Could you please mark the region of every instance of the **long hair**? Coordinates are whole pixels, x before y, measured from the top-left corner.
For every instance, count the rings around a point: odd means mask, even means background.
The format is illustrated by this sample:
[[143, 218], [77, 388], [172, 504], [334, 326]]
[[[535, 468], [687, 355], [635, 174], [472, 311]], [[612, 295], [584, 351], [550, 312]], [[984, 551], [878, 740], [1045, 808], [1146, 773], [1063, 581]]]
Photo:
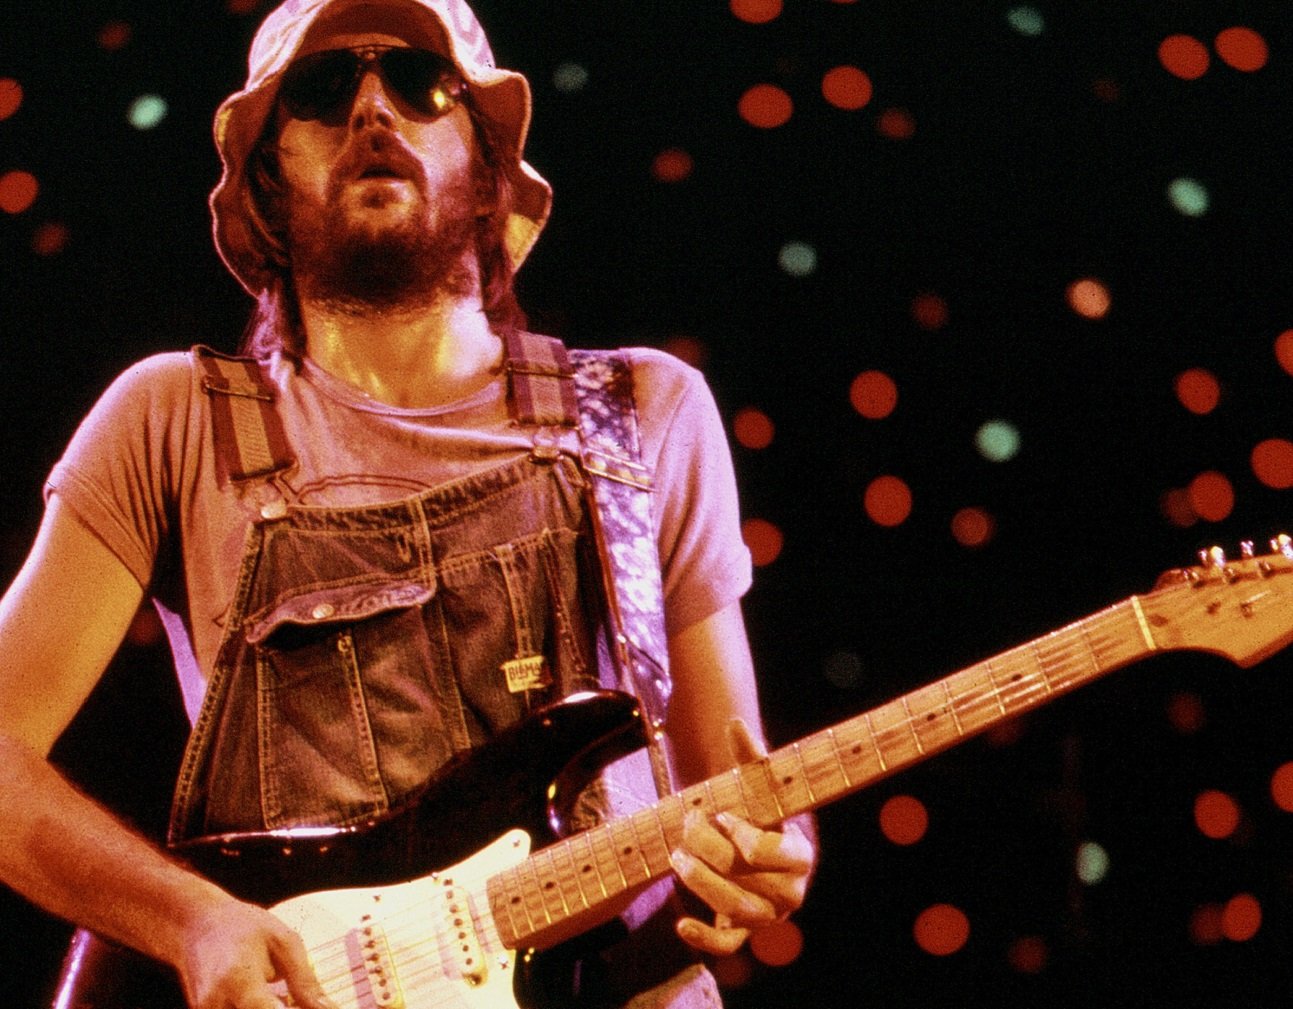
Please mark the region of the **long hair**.
[[[239, 352], [260, 358], [281, 350], [286, 357], [299, 363], [305, 354], [305, 336], [297, 293], [290, 267], [290, 251], [286, 242], [281, 210], [284, 189], [277, 159], [272, 116], [265, 135], [252, 153], [248, 167], [243, 209], [272, 274], [271, 283], [260, 293], [240, 343]], [[500, 157], [501, 147], [489, 123], [468, 107], [477, 143], [477, 158], [482, 187], [492, 187], [492, 214], [477, 217], [475, 240], [484, 312], [494, 332], [502, 337], [526, 327], [527, 321], [514, 292], [514, 270], [504, 240], [514, 189]]]

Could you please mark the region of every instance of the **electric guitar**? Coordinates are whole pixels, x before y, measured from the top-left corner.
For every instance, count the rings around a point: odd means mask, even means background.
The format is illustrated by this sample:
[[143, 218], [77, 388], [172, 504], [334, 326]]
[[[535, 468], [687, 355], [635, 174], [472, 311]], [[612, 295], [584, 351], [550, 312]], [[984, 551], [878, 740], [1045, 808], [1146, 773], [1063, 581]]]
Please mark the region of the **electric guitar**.
[[[1214, 550], [1201, 566], [1167, 572], [1150, 593], [1138, 595], [680, 792], [628, 816], [558, 840], [569, 802], [603, 765], [644, 745], [642, 721], [632, 698], [608, 692], [575, 695], [534, 715], [441, 773], [403, 809], [361, 827], [298, 829], [211, 837], [182, 846], [178, 854], [237, 894], [264, 904], [301, 934], [326, 993], [343, 1009], [516, 1009], [519, 987], [513, 984], [534, 955], [610, 921], [644, 887], [670, 873], [669, 852], [678, 844], [686, 811], [732, 811], [764, 828], [843, 797], [1121, 667], [1160, 652], [1187, 649], [1217, 653], [1244, 667], [1255, 664], [1293, 641], [1293, 540], [1281, 536], [1270, 555], [1229, 562]], [[82, 932], [68, 955], [62, 1007], [183, 1007], [183, 998], [166, 971]]]

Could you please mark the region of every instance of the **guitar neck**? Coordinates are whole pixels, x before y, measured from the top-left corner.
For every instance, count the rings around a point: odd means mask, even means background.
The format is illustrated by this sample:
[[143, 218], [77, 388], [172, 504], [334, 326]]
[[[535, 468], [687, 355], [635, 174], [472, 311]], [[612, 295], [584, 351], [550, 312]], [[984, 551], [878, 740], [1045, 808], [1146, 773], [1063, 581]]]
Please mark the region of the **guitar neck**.
[[489, 880], [490, 905], [506, 944], [513, 948], [544, 947], [585, 930], [591, 922], [607, 919], [626, 897], [671, 872], [669, 853], [680, 841], [685, 813], [693, 808], [708, 815], [729, 810], [764, 828], [836, 800], [1158, 650], [1139, 598], [1134, 596], [1100, 612], [772, 752], [768, 756], [692, 786], [649, 807], [547, 847]]

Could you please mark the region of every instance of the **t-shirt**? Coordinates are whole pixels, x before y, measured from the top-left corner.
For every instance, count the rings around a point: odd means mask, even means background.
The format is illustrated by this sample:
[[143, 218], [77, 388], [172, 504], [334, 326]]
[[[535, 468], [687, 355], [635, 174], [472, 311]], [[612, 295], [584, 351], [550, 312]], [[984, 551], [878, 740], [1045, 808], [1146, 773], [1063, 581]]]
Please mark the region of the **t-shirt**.
[[[175, 352], [151, 356], [120, 374], [84, 420], [47, 481], [46, 494], [56, 493], [153, 596], [169, 637], [189, 718], [196, 718], [224, 631], [249, 526], [258, 513], [251, 489], [219, 485], [210, 403], [189, 353]], [[277, 354], [268, 362], [268, 374], [279, 395], [276, 406], [297, 463], [282, 479], [290, 503], [337, 507], [374, 504], [412, 496], [444, 482], [505, 463], [532, 451], [533, 434], [510, 421], [505, 379], [502, 375], [468, 398], [435, 408], [399, 408], [380, 403], [305, 359], [300, 368]], [[741, 537], [731, 457], [717, 407], [699, 372], [664, 352], [634, 348], [626, 352], [632, 368], [644, 463], [653, 475], [652, 507], [663, 576], [667, 632], [671, 635], [736, 601], [751, 585], [751, 561]], [[573, 432], [561, 432], [566, 447], [574, 449]]]

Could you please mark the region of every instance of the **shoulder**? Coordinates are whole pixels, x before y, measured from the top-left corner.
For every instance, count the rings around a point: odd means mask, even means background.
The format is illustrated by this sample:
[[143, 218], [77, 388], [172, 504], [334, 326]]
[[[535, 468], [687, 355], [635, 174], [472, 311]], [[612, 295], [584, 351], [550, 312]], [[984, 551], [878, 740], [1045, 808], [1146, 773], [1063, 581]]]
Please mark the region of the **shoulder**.
[[177, 351], [155, 354], [135, 362], [121, 372], [108, 388], [100, 402], [105, 407], [123, 409], [153, 408], [167, 403], [178, 404], [188, 401], [193, 383], [193, 370], [190, 352]]

